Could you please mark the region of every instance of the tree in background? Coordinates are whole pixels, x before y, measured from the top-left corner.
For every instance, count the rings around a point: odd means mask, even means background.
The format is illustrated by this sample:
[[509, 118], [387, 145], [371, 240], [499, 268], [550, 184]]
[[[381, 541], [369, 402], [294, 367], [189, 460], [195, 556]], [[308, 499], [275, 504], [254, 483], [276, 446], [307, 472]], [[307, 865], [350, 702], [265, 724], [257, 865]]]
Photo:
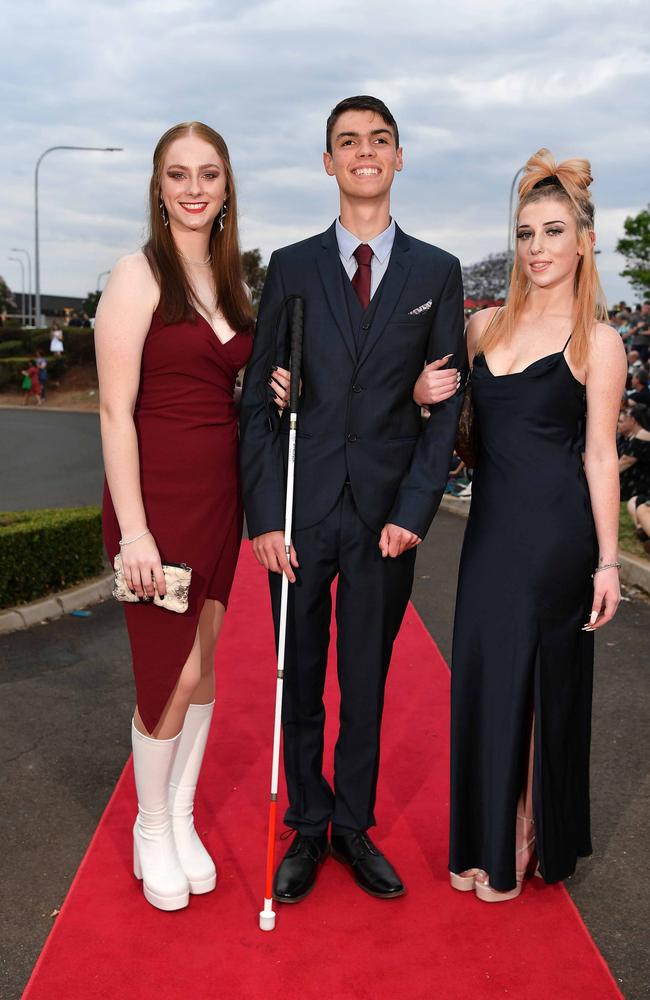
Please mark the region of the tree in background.
[[16, 309], [16, 303], [12, 292], [2, 276], [0, 276], [0, 314], [6, 313], [8, 309]]
[[477, 263], [462, 268], [463, 284], [465, 297], [477, 300], [486, 299], [493, 300], [505, 298], [506, 290], [506, 252], [495, 254], [491, 254]]
[[267, 271], [267, 267], [262, 262], [262, 258], [260, 250], [256, 248], [252, 250], [244, 251], [241, 256], [244, 273], [244, 279], [251, 291], [253, 307], [257, 311]]
[[95, 316], [101, 293], [100, 291], [92, 291], [87, 294], [82, 306], [82, 312], [85, 312], [90, 319]]
[[650, 204], [647, 209], [641, 211], [637, 216], [625, 218], [624, 229], [626, 236], [618, 241], [616, 250], [626, 258], [626, 267], [620, 274], [624, 277], [628, 278], [633, 288], [643, 296], [647, 296], [650, 292]]

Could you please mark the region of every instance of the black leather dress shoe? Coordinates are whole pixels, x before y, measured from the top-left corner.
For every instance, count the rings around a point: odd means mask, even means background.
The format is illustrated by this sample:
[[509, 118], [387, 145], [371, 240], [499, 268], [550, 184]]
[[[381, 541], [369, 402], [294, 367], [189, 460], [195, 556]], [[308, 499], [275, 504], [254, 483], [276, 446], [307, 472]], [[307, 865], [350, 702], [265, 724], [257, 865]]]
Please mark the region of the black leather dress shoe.
[[357, 884], [366, 892], [376, 897], [385, 899], [396, 898], [404, 894], [406, 889], [391, 864], [373, 843], [364, 831], [350, 831], [346, 833], [332, 833], [331, 846], [331, 853], [336, 860], [350, 868]]
[[273, 884], [273, 899], [279, 902], [294, 903], [304, 899], [313, 888], [319, 867], [329, 853], [329, 846], [326, 833], [319, 837], [304, 836], [297, 832], [284, 858], [276, 871]]

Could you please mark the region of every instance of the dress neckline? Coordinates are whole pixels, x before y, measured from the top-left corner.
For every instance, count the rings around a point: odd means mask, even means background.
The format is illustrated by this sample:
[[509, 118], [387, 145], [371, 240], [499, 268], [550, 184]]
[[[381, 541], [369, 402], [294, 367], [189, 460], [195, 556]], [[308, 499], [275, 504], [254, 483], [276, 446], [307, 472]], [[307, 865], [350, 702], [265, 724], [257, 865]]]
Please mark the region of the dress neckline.
[[531, 368], [541, 362], [549, 360], [556, 357], [560, 357], [563, 359], [566, 369], [571, 377], [577, 385], [584, 389], [585, 385], [575, 375], [568, 364], [565, 353], [566, 345], [563, 349], [549, 354], [536, 359], [527, 365], [523, 370], [496, 375], [491, 370], [485, 354], [482, 353], [478, 356], [483, 358], [484, 366], [491, 377], [495, 379], [510, 378], [517, 376], [525, 375]]
[[235, 331], [231, 337], [224, 341], [219, 336], [212, 325], [207, 319], [199, 310], [195, 308], [196, 315], [204, 322], [220, 345], [224, 347], [236, 339], [239, 335], [240, 331]]

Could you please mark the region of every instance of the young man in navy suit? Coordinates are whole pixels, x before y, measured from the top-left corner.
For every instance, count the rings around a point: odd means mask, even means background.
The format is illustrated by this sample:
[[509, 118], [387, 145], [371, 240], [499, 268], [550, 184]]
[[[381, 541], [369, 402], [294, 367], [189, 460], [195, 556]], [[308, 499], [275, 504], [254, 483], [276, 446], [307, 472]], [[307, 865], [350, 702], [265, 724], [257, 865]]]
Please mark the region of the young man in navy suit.
[[[425, 363], [450, 355], [449, 366], [466, 367], [460, 262], [446, 252], [404, 234], [390, 217], [390, 189], [403, 161], [396, 121], [382, 101], [366, 96], [345, 99], [336, 106], [327, 121], [325, 171], [337, 180], [341, 214], [325, 233], [272, 253], [260, 307], [253, 355], [246, 374], [241, 409], [241, 467], [247, 523], [257, 560], [268, 570], [277, 631], [282, 572], [290, 579], [283, 714], [284, 760], [290, 804], [284, 821], [297, 832], [274, 878], [274, 899], [294, 903], [307, 895], [330, 848], [335, 858], [349, 867], [359, 887], [375, 896], [394, 899], [406, 891], [395, 869], [367, 835], [373, 825], [385, 683], [393, 646], [411, 593], [416, 551], [436, 512], [446, 483], [460, 406], [459, 393], [433, 407], [425, 426], [411, 394]], [[272, 365], [286, 363], [286, 350], [277, 341], [278, 318], [284, 298], [292, 293], [304, 299], [302, 378], [296, 458], [293, 539], [290, 561], [286, 558], [283, 537], [288, 418], [273, 406]], [[329, 641], [332, 583], [336, 577], [337, 652], [341, 707], [333, 790], [322, 774], [324, 711], [322, 699]]]

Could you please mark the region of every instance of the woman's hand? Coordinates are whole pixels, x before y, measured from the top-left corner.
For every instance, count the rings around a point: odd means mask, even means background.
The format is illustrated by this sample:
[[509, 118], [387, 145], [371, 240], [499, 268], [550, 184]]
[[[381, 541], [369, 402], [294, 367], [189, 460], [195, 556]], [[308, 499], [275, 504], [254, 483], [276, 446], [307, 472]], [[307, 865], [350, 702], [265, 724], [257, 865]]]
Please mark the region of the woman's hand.
[[165, 595], [166, 591], [165, 579], [163, 574], [160, 556], [153, 536], [149, 533], [140, 539], [121, 547], [121, 553], [126, 585], [141, 598], [153, 598], [155, 591], [161, 597]]
[[453, 396], [460, 386], [460, 372], [455, 368], [448, 369], [442, 368], [452, 356], [451, 354], [434, 361], [425, 367], [414, 386], [413, 399], [419, 406], [436, 404], [446, 400]]
[[594, 574], [594, 597], [589, 621], [583, 627], [583, 631], [590, 632], [602, 627], [613, 619], [621, 599], [618, 569], [613, 567], [599, 571]]
[[271, 370], [268, 380], [268, 384], [274, 394], [274, 401], [279, 409], [285, 409], [289, 404], [289, 399], [291, 378], [289, 370], [278, 367]]

